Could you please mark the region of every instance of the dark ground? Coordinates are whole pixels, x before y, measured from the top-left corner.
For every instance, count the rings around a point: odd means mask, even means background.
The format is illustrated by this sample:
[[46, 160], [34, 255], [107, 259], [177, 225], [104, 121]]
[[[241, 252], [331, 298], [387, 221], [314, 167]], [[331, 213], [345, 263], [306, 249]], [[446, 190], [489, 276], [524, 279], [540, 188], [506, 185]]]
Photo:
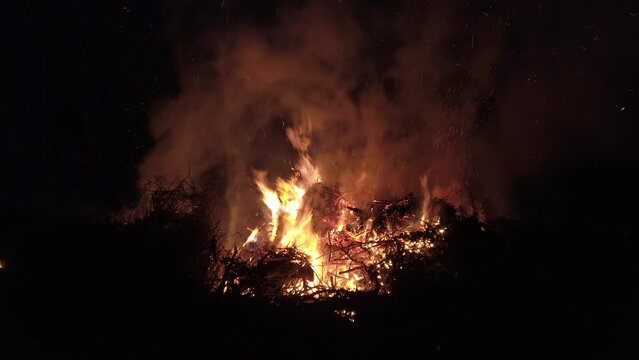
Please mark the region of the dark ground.
[[[102, 222], [100, 214], [135, 199], [135, 167], [151, 144], [146, 131], [150, 102], [178, 90], [168, 44], [147, 26], [148, 19], [162, 28], [162, 7], [136, 3], [143, 11], [121, 20], [121, 7], [65, 1], [37, 6], [24, 1], [3, 12], [6, 70], [12, 94], [3, 108], [2, 140], [3, 152], [0, 257], [7, 265], [0, 273], [0, 350], [6, 358], [110, 358], [217, 357], [225, 354], [304, 357], [343, 355], [383, 357], [413, 354], [425, 357], [457, 358], [472, 356], [521, 358], [546, 357], [626, 359], [637, 358], [637, 207], [638, 201], [637, 151], [584, 153], [550, 161], [540, 172], [517, 182], [515, 202], [522, 215], [518, 221], [492, 224], [499, 234], [477, 243], [474, 231], [458, 230], [447, 256], [448, 272], [416, 275], [407, 287], [389, 297], [353, 302], [359, 318], [355, 325], [331, 315], [327, 305], [276, 308], [258, 302], [211, 297], [199, 278], [187, 271], [198, 246], [158, 235], [150, 224], [127, 228]], [[618, 60], [616, 76], [624, 81], [637, 80], [636, 52]], [[615, 102], [627, 104], [625, 117], [636, 131], [637, 95], [612, 92]], [[126, 34], [112, 30], [121, 22], [128, 28]]]

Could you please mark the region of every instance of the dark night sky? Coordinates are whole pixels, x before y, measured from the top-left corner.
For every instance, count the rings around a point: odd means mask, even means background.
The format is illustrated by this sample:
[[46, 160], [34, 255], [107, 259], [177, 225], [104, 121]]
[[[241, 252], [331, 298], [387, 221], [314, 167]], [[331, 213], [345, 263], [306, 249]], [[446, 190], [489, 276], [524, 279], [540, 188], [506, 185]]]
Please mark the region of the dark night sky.
[[162, 31], [162, 9], [144, 8], [144, 12], [129, 15], [115, 4], [84, 4], [77, 2], [62, 2], [40, 6], [25, 6], [4, 13], [12, 17], [4, 24], [9, 29], [4, 32], [10, 45], [9, 74], [17, 86], [9, 99], [9, 114], [4, 117], [14, 119], [3, 124], [4, 166], [12, 169], [10, 177], [4, 179], [14, 195], [4, 210], [14, 210], [16, 206], [23, 212], [41, 206], [50, 210], [75, 210], [89, 206], [107, 209], [130, 197], [135, 178], [135, 166], [150, 143], [145, 133], [149, 106], [155, 98], [176, 89], [169, 48], [161, 35], [154, 32], [153, 23]]
[[[0, 213], [7, 223], [0, 238], [0, 258], [16, 263], [15, 268], [36, 267], [24, 279], [39, 279], [38, 271], [49, 271], [49, 253], [60, 257], [54, 263], [60, 265], [59, 274], [74, 273], [86, 251], [96, 255], [109, 239], [86, 244], [84, 238], [60, 240], [37, 233], [45, 226], [92, 223], [137, 200], [138, 166], [155, 145], [149, 130], [155, 106], [180, 95], [184, 90], [180, 71], [186, 62], [196, 69], [209, 59], [198, 44], [204, 34], [243, 24], [269, 29], [278, 20], [280, 5], [277, 1], [173, 1], [65, 1], [37, 2], [21, 1], [6, 5], [2, 12], [3, 83], [5, 87], [1, 111], [2, 183], [3, 192]], [[582, 123], [571, 121], [570, 133], [542, 135], [559, 139], [568, 151], [550, 152], [534, 171], [523, 173], [510, 182], [512, 201], [524, 226], [550, 228], [563, 225], [562, 232], [547, 238], [541, 229], [530, 243], [515, 245], [532, 262], [549, 265], [530, 275], [545, 279], [553, 271], [562, 272], [549, 289], [565, 297], [566, 308], [581, 296], [590, 298], [570, 315], [597, 305], [605, 309], [582, 321], [606, 334], [629, 334], [624, 327], [630, 323], [625, 319], [636, 292], [630, 283], [636, 273], [636, 209], [639, 199], [637, 169], [639, 149], [635, 144], [639, 131], [639, 6], [636, 1], [459, 1], [460, 12], [472, 23], [486, 14], [512, 14], [514, 24], [504, 32], [504, 54], [491, 74], [497, 92], [518, 79], [531, 62], [526, 47], [534, 42], [536, 54], [544, 60], [536, 76], [545, 79], [562, 78], [551, 93], [535, 103], [540, 116], [547, 115], [558, 123], [549, 129], [562, 133], [561, 115], [557, 103], [580, 111], [568, 113], [593, 115]], [[508, 109], [495, 108], [492, 97], [484, 97], [476, 122], [489, 130], [500, 112], [530, 108], [524, 92], [514, 94]], [[381, 12], [391, 18], [398, 4], [381, 1], [353, 1], [359, 21], [368, 25], [367, 14]], [[97, 264], [119, 262], [125, 251], [111, 249]], [[392, 51], [393, 43], [372, 51], [383, 64], [385, 51]], [[593, 91], [598, 97], [580, 97], [593, 78]], [[588, 74], [566, 73], [568, 69], [587, 69]], [[600, 142], [590, 136], [601, 133], [608, 140]], [[289, 6], [304, 6], [308, 1], [291, 1]], [[35, 284], [29, 293], [39, 297]], [[499, 149], [507, 155], [510, 149], [506, 146]], [[129, 275], [121, 269], [121, 279]]]

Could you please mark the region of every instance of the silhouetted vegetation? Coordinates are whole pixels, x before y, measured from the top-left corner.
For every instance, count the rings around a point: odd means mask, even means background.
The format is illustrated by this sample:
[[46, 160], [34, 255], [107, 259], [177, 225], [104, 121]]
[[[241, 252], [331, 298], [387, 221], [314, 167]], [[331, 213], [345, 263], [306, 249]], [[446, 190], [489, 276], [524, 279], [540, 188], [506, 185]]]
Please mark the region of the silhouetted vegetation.
[[[604, 357], [630, 354], [633, 350], [633, 308], [636, 273], [633, 214], [611, 206], [617, 202], [622, 188], [604, 187], [598, 195], [582, 199], [579, 194], [596, 187], [570, 181], [592, 171], [574, 168], [552, 181], [553, 187], [545, 188], [546, 181], [521, 184], [544, 189], [550, 197], [527, 200], [526, 210], [539, 209], [537, 220], [527, 215], [527, 221], [491, 220], [485, 223], [443, 202], [436, 204], [442, 222], [447, 224], [445, 245], [433, 260], [408, 262], [401, 271], [393, 272], [393, 292], [389, 295], [355, 293], [308, 304], [289, 297], [275, 303], [260, 297], [222, 296], [211, 291], [209, 264], [214, 263], [220, 235], [216, 231], [211, 202], [183, 187], [194, 207], [167, 206], [168, 193], [157, 193], [154, 210], [147, 218], [128, 224], [15, 218], [4, 228], [4, 238], [13, 239], [4, 259], [6, 266], [0, 273], [7, 312], [3, 326], [6, 343], [26, 356], [78, 357], [111, 358], [125, 353], [133, 357], [210, 357], [222, 353], [295, 357], [309, 353], [313, 356], [396, 356], [416, 350], [425, 356], [462, 357], [479, 355], [533, 357], [549, 354], [585, 354]], [[578, 199], [602, 211], [579, 211], [565, 199]], [[554, 184], [574, 184], [554, 193]]]

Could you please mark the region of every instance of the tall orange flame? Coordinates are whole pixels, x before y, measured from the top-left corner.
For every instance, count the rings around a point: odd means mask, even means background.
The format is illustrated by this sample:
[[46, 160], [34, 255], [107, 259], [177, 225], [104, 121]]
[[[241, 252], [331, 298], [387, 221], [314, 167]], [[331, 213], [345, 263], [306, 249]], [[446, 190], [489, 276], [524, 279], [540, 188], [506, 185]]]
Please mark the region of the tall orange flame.
[[[332, 289], [357, 290], [365, 286], [363, 268], [373, 264], [378, 267], [392, 267], [392, 261], [383, 261], [387, 258], [383, 247], [376, 246], [377, 242], [385, 239], [385, 234], [379, 234], [373, 228], [371, 219], [367, 220], [364, 227], [356, 228], [347, 226], [354, 216], [353, 211], [343, 199], [338, 199], [338, 220], [330, 223], [327, 229], [314, 229], [314, 215], [312, 206], [305, 206], [305, 197], [311, 188], [322, 181], [319, 169], [315, 166], [306, 152], [306, 147], [299, 149], [299, 158], [294, 168], [294, 175], [287, 180], [277, 177], [274, 188], [268, 185], [266, 177], [267, 173], [263, 171], [256, 171], [254, 180], [262, 196], [262, 201], [271, 213], [266, 227], [253, 229], [244, 244], [256, 242], [259, 236], [266, 238], [277, 248], [294, 248], [306, 255], [314, 274], [312, 281], [298, 280], [288, 291], [294, 292], [303, 288], [319, 286]], [[427, 203], [428, 199], [426, 178], [422, 178], [422, 184], [425, 190], [421, 219], [416, 217], [409, 228], [393, 229], [388, 225], [388, 232], [416, 230], [427, 221]], [[427, 238], [422, 241], [407, 244], [405, 250], [411, 253], [420, 253], [433, 246]], [[360, 250], [354, 253], [334, 253], [330, 248], [356, 243]], [[296, 132], [288, 130], [289, 138]], [[326, 223], [327, 219], [318, 219], [322, 223]]]

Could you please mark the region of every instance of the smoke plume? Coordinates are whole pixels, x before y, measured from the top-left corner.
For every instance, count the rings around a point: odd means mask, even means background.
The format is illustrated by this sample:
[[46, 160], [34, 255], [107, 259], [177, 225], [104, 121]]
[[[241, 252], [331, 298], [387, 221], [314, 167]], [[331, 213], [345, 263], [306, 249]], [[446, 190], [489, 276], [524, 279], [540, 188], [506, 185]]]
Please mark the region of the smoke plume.
[[[552, 44], [544, 43], [544, 34], [534, 33], [535, 8], [514, 11], [489, 4], [408, 1], [371, 4], [355, 1], [314, 1], [282, 3], [265, 21], [241, 20], [187, 31], [175, 21], [176, 58], [181, 74], [181, 90], [178, 96], [158, 105], [149, 128], [156, 143], [139, 168], [141, 188], [150, 180], [175, 181], [190, 176], [205, 186], [221, 186], [211, 183], [211, 172], [224, 179], [220, 215], [229, 237], [241, 232], [243, 240], [260, 209], [252, 178], [255, 170], [268, 172], [269, 179], [289, 176], [299, 151], [307, 152], [320, 170], [324, 183], [339, 186], [353, 204], [363, 205], [376, 198], [396, 198], [412, 192], [425, 198], [438, 197], [488, 216], [512, 216], [508, 193], [514, 179], [538, 168], [547, 158], [567, 151], [579, 147], [568, 139], [606, 137], [595, 125], [600, 108], [567, 109], [559, 100], [562, 96], [574, 103], [600, 96], [596, 78], [588, 75], [588, 64], [576, 54], [569, 70], [553, 61]], [[583, 83], [584, 93], [565, 94], [566, 81]], [[237, 2], [229, 2], [224, 10], [232, 15]]]

